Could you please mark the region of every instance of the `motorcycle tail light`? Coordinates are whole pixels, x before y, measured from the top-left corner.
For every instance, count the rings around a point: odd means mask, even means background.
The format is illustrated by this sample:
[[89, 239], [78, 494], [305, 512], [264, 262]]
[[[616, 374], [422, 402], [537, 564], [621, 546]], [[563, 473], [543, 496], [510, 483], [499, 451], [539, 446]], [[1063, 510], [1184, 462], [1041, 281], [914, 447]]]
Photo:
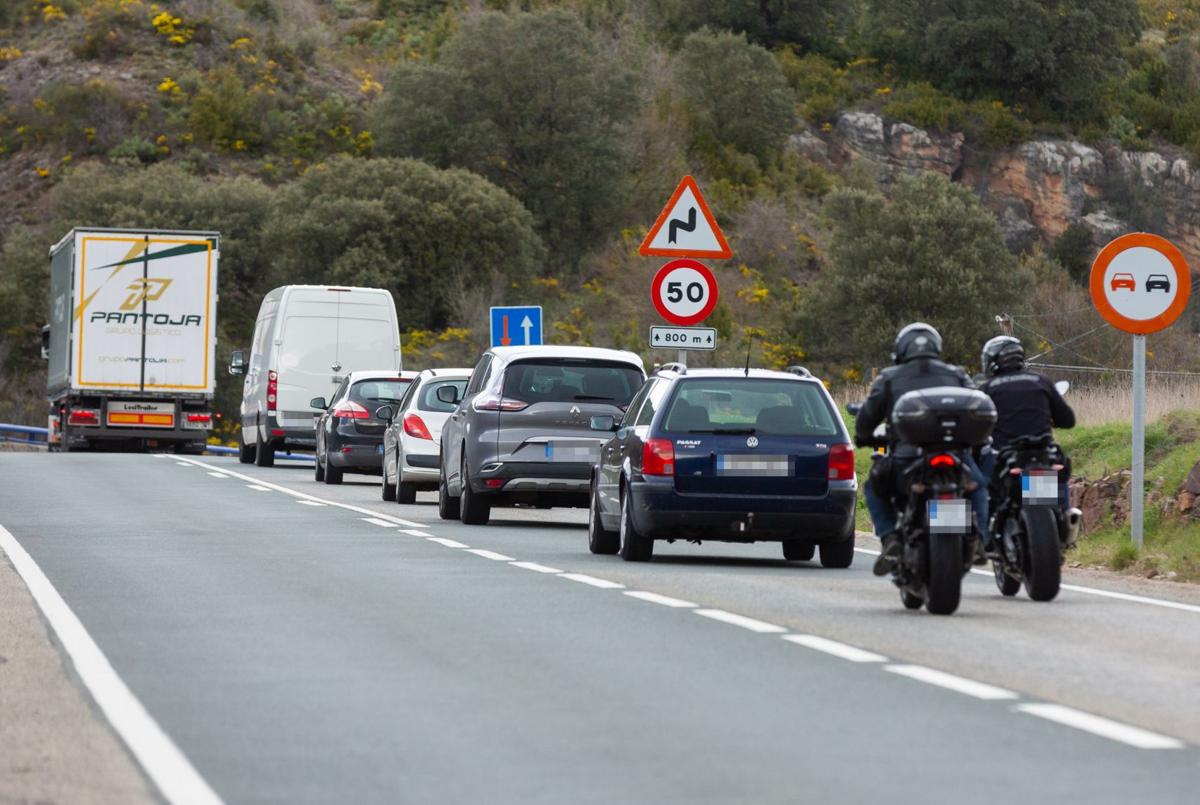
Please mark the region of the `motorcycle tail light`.
[[953, 467], [957, 465], [957, 460], [952, 454], [939, 454], [934, 456], [930, 460], [930, 465], [936, 468], [949, 467]]

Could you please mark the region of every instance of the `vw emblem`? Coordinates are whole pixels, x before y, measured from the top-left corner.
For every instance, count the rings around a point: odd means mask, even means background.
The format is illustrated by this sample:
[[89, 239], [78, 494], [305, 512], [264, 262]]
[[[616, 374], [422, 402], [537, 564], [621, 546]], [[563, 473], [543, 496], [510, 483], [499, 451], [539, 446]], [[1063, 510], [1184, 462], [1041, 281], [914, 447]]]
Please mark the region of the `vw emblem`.
[[339, 361], [335, 360], [331, 366], [331, 370], [336, 373], [342, 369], [342, 365]]
[[756, 436], [748, 436], [746, 443], [747, 447], [754, 448], [758, 446], [759, 442]]

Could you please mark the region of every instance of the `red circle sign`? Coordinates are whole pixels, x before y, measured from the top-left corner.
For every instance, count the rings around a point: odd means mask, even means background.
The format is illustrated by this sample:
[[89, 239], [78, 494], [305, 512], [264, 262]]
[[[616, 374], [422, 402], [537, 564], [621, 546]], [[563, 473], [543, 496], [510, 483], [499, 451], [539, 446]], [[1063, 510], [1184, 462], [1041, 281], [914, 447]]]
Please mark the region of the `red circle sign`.
[[1190, 293], [1191, 279], [1187, 263], [1179, 249], [1162, 237], [1145, 233], [1132, 233], [1114, 239], [1103, 248], [1093, 263], [1090, 276], [1090, 292], [1098, 313], [1112, 326], [1132, 334], [1145, 334], [1159, 331], [1173, 324], [1185, 310]]
[[693, 259], [683, 258], [666, 263], [654, 276], [651, 289], [651, 299], [656, 309], [663, 318], [676, 325], [686, 326], [701, 322], [711, 314], [718, 300], [718, 289], [715, 277], [705, 265]]

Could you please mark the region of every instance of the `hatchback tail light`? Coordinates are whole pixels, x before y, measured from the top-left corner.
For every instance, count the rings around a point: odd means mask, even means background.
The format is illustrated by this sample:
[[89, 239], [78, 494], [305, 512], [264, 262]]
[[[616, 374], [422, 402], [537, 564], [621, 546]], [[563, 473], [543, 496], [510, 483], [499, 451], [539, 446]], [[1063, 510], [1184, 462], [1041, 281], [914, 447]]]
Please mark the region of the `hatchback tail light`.
[[68, 417], [68, 424], [78, 426], [99, 426], [99, 412], [95, 409], [72, 408]]
[[529, 403], [519, 400], [513, 398], [503, 397], [493, 393], [481, 395], [472, 403], [474, 409], [478, 411], [519, 411], [528, 407]]
[[370, 414], [365, 407], [351, 400], [346, 400], [336, 406], [332, 412], [332, 416], [347, 419], [366, 419], [370, 418]]
[[278, 384], [278, 374], [274, 371], [268, 371], [267, 394], [267, 411], [276, 411]]
[[420, 417], [414, 413], [407, 413], [403, 419], [403, 429], [405, 434], [418, 439], [432, 440], [432, 437], [426, 425]]
[[645, 441], [643, 445], [643, 454], [642, 471], [643, 475], [664, 476], [672, 476], [674, 472], [674, 454], [673, 443], [670, 439], [653, 438]]
[[855, 460], [854, 451], [851, 445], [843, 443], [833, 445], [830, 451], [828, 461], [828, 471], [827, 476], [828, 480], [853, 480], [855, 476]]

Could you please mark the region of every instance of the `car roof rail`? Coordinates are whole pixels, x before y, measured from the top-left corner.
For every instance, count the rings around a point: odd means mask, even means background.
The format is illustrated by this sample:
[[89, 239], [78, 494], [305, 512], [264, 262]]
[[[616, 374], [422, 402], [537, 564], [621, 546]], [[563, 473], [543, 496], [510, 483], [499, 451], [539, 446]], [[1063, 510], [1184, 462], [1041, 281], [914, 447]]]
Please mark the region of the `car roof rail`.
[[670, 362], [658, 366], [655, 371], [656, 374], [666, 371], [672, 371], [682, 375], [687, 375], [687, 369], [686, 365], [680, 362]]
[[810, 378], [814, 377], [812, 373], [805, 367], [800, 365], [793, 365], [788, 367], [784, 370], [788, 373], [794, 374], [798, 376]]

